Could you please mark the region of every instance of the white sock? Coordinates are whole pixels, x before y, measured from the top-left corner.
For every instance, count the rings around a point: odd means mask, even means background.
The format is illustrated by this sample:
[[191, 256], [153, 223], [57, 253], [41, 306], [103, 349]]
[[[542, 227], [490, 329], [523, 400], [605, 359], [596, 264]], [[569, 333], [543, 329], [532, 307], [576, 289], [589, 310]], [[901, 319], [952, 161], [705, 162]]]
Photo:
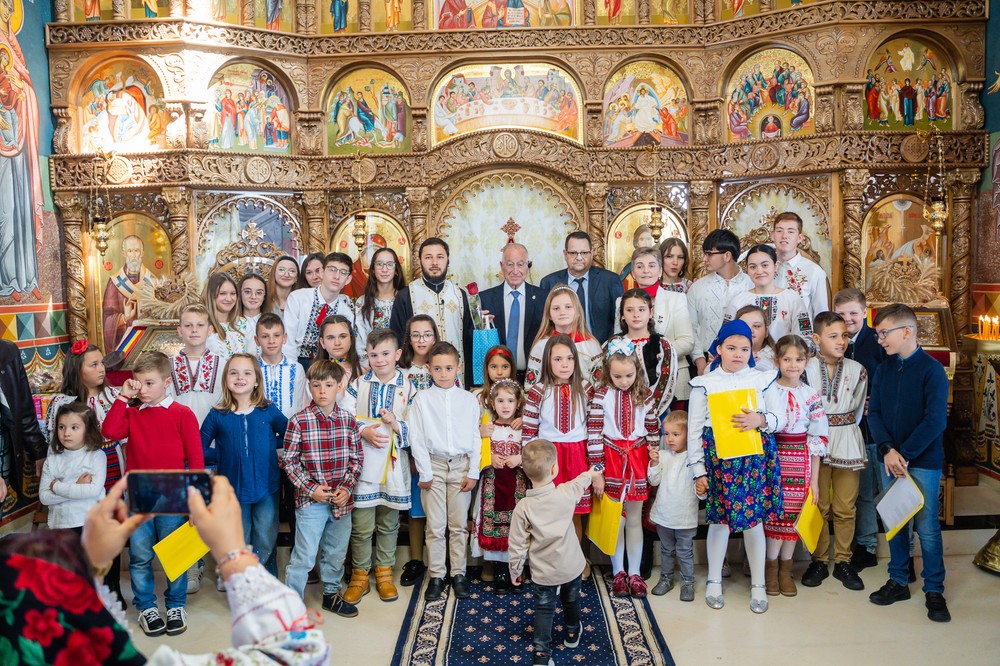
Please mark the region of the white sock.
[[751, 571], [751, 582], [752, 586], [760, 585], [761, 587], [751, 587], [751, 598], [758, 600], [766, 600], [766, 593], [763, 587], [764, 583], [764, 577], [766, 542], [762, 523], [753, 528], [743, 532], [743, 536]]
[[725, 557], [730, 533], [729, 525], [721, 524], [709, 524], [706, 543], [709, 563], [708, 572], [708, 581], [720, 581], [716, 583], [709, 583], [706, 589], [706, 596], [720, 596], [722, 592], [721, 579], [722, 564]]
[[792, 540], [788, 541], [783, 541], [782, 543], [780, 557], [783, 560], [792, 560], [796, 546], [797, 542], [798, 541]]
[[626, 525], [626, 518], [623, 517], [620, 522], [618, 536], [615, 552], [611, 557], [612, 570], [615, 575], [624, 571], [624, 562], [626, 543], [625, 537]]
[[625, 505], [626, 514], [625, 523], [625, 542], [627, 550], [629, 566], [628, 575], [639, 575], [640, 571], [643, 548], [642, 517], [642, 501], [627, 501]]
[[766, 543], [766, 560], [774, 560], [778, 558], [779, 554], [782, 550], [782, 546], [785, 542], [779, 539], [767, 538]]

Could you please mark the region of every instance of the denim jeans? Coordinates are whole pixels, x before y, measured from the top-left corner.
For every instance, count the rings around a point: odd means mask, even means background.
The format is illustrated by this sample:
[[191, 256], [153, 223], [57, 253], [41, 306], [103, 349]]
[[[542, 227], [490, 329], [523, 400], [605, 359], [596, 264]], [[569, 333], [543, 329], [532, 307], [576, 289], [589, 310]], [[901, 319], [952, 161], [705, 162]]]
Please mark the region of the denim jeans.
[[268, 572], [277, 577], [276, 560], [276, 546], [278, 531], [278, 494], [277, 492], [251, 504], [241, 504], [243, 530], [249, 544], [252, 545], [255, 553]]
[[547, 586], [535, 584], [536, 597], [533, 644], [535, 655], [543, 654], [552, 656], [552, 632], [557, 594], [561, 601], [564, 613], [564, 623], [567, 628], [580, 626], [580, 606], [579, 601], [582, 579], [582, 573], [573, 580], [560, 586]]
[[344, 572], [344, 563], [351, 533], [352, 519], [350, 513], [337, 520], [332, 514], [332, 505], [325, 503], [312, 503], [296, 509], [296, 525], [295, 540], [290, 561], [286, 569], [286, 584], [303, 598], [308, 575], [315, 565], [317, 552], [320, 552], [320, 572], [325, 594], [336, 594], [340, 589]]
[[[908, 471], [924, 498], [924, 505], [913, 518], [912, 525], [920, 541], [923, 567], [921, 572], [924, 593], [944, 591], [945, 568], [944, 569], [942, 537], [938, 512], [938, 495], [942, 470], [917, 469], [911, 467]], [[889, 543], [890, 552], [889, 573], [890, 579], [905, 587], [908, 583], [908, 566], [911, 542], [910, 525], [898, 532]], [[891, 487], [890, 478], [886, 477], [887, 487]]]
[[[154, 574], [152, 565], [154, 555], [153, 546], [187, 521], [187, 516], [159, 515], [139, 526], [130, 538], [129, 569], [133, 594], [133, 604], [139, 612], [157, 605]], [[184, 607], [186, 603], [187, 589], [187, 576], [181, 575], [174, 582], [167, 581], [165, 596], [166, 608]]]
[[876, 550], [878, 533], [878, 523], [876, 507], [878, 497], [884, 489], [887, 480], [884, 473], [884, 466], [879, 460], [877, 453], [877, 444], [867, 444], [866, 449], [868, 462], [865, 468], [861, 471], [861, 475], [856, 506], [855, 540], [858, 546], [866, 548], [869, 552], [874, 554]]

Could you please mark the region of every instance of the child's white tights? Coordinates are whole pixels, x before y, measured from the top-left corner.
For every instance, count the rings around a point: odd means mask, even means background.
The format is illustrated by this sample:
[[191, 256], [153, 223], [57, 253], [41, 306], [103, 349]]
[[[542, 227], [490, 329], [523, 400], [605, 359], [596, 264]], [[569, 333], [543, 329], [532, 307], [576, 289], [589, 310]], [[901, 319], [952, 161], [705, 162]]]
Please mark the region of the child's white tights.
[[642, 515], [642, 501], [625, 501], [624, 506], [625, 515], [620, 523], [616, 549], [611, 558], [613, 573], [624, 571], [624, 559], [627, 550], [629, 568], [628, 575], [638, 575], [640, 571], [641, 560], [643, 547], [643, 539], [641, 519]]
[[792, 560], [797, 541], [793, 540], [772, 539], [768, 537], [767, 542], [767, 560], [774, 560], [779, 558], [783, 560]]
[[[706, 588], [706, 596], [722, 597], [721, 574], [722, 566], [726, 553], [730, 532], [729, 526], [724, 524], [711, 524], [708, 528], [708, 532], [706, 544], [709, 562], [708, 581], [721, 581], [717, 583], [709, 583]], [[764, 587], [764, 578], [766, 542], [762, 524], [758, 524], [753, 528], [743, 532], [743, 537], [751, 570], [751, 583], [760, 587], [751, 587], [751, 598], [761, 601], [766, 600], [766, 593]]]

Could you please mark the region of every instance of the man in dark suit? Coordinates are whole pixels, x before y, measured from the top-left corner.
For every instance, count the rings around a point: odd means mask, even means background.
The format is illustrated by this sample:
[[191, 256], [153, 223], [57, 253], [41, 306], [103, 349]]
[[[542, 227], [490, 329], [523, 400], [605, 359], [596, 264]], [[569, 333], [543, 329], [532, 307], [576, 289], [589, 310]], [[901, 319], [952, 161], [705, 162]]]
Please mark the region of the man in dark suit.
[[559, 284], [565, 284], [576, 290], [584, 310], [585, 320], [594, 337], [602, 344], [612, 335], [615, 314], [614, 307], [617, 299], [623, 295], [623, 288], [619, 277], [610, 271], [593, 266], [593, 256], [591, 239], [587, 233], [577, 230], [567, 236], [564, 247], [564, 258], [568, 268], [546, 275], [540, 283], [541, 288], [547, 292]]
[[502, 284], [480, 292], [480, 301], [483, 309], [494, 316], [494, 324], [498, 330], [501, 344], [507, 345], [513, 351], [518, 379], [523, 382], [528, 357], [534, 339], [540, 327], [547, 291], [525, 281], [530, 265], [527, 249], [523, 245], [511, 242], [503, 250], [500, 267], [505, 280]]

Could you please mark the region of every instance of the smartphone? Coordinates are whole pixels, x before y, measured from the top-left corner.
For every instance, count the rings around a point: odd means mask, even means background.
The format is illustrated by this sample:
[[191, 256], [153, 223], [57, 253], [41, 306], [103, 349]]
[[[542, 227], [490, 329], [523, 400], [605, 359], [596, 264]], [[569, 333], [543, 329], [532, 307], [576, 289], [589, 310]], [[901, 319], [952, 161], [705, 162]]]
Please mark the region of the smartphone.
[[192, 486], [200, 492], [206, 503], [210, 503], [211, 487], [211, 473], [205, 470], [151, 470], [129, 472], [127, 476], [128, 498], [129, 512], [147, 514], [184, 515], [189, 514], [188, 501], [188, 487]]

